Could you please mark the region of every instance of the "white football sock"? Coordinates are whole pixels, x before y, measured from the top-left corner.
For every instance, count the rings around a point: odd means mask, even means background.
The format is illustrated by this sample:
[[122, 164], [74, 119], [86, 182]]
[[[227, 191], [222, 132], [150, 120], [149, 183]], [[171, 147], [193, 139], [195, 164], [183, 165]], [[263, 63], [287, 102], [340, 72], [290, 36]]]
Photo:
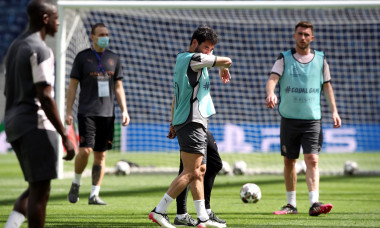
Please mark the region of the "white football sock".
[[12, 210], [4, 227], [5, 228], [19, 228], [25, 220], [25, 216], [22, 214], [16, 211]]
[[286, 192], [287, 198], [287, 203], [293, 206], [294, 207], [296, 207], [296, 191], [288, 191], [290, 192]]
[[170, 197], [166, 192], [164, 196], [158, 205], [157, 206], [155, 211], [162, 214], [166, 214], [167, 212], [167, 210], [170, 205], [174, 199]]
[[73, 181], [73, 183], [80, 185], [81, 185], [81, 178], [82, 174], [79, 174], [75, 173]]
[[319, 191], [310, 191], [309, 194], [310, 206], [312, 206], [315, 202], [319, 202]]
[[100, 187], [101, 186], [92, 185], [91, 194], [90, 193], [90, 198], [94, 196], [94, 195], [98, 196], [99, 195]]
[[193, 201], [195, 206], [195, 208], [197, 212], [197, 217], [202, 221], [206, 221], [210, 218], [209, 217], [206, 211], [205, 205], [205, 201], [204, 199], [202, 200], [195, 200]]
[[209, 215], [212, 211], [211, 209], [206, 209], [207, 214]]

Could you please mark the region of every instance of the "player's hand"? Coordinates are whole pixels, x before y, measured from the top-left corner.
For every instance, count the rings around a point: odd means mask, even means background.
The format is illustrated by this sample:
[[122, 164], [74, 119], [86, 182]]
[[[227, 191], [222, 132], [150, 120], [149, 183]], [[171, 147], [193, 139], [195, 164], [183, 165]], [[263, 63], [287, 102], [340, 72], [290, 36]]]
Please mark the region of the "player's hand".
[[266, 99], [266, 106], [271, 109], [273, 109], [277, 103], [278, 100], [276, 95], [274, 94], [270, 95], [268, 95]]
[[70, 113], [69, 115], [66, 115], [65, 121], [67, 125], [71, 125], [73, 122], [73, 117]]
[[122, 115], [122, 126], [126, 126], [129, 125], [130, 121], [130, 117], [128, 113], [129, 112], [123, 112]]
[[174, 139], [176, 137], [176, 133], [173, 125], [170, 125], [169, 130], [169, 134], [168, 132], [167, 138], [172, 139]]
[[75, 152], [74, 147], [70, 140], [69, 141], [69, 137], [62, 137], [63, 143], [63, 145], [66, 150], [66, 156], [63, 157], [63, 159], [68, 161], [73, 159], [75, 155]]
[[333, 113], [333, 117], [332, 115], [334, 126], [333, 124], [333, 128], [337, 128], [341, 127], [341, 119], [338, 113]]
[[225, 84], [230, 82], [231, 76], [228, 68], [220, 67], [219, 70], [219, 74], [221, 78], [221, 79]]

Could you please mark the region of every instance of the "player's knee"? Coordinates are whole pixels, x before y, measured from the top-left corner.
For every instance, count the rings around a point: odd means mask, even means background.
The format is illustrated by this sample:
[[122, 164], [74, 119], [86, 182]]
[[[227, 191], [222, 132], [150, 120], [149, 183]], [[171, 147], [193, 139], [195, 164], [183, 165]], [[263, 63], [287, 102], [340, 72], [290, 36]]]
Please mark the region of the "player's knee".
[[30, 190], [29, 197], [30, 197], [41, 200], [42, 201], [47, 201], [49, 197], [50, 193], [51, 186], [50, 183], [52, 181], [48, 180], [43, 180], [45, 181], [41, 181], [30, 183], [29, 184]]
[[98, 165], [99, 164], [101, 164], [104, 160], [105, 162], [105, 156], [106, 158], [105, 152], [94, 152], [94, 159]]
[[203, 177], [205, 173], [206, 169], [205, 168], [201, 166], [202, 167], [199, 167], [193, 170], [193, 172], [191, 172], [190, 178], [191, 182], [198, 179], [198, 180], [203, 179]]
[[216, 172], [218, 173], [223, 167], [223, 165], [222, 161], [220, 161], [216, 162], [213, 166], [214, 167], [209, 167], [211, 168]]
[[286, 158], [285, 157], [284, 162], [285, 167], [294, 167], [296, 163], [296, 159], [292, 159]]
[[189, 183], [193, 182], [196, 178], [197, 176], [195, 171], [192, 172], [190, 172], [183, 175], [186, 176], [186, 180], [187, 178]]
[[305, 163], [307, 167], [312, 168], [317, 167], [318, 165], [318, 160], [316, 159], [307, 159], [309, 160], [305, 160]]
[[201, 165], [199, 168], [200, 175], [203, 175], [203, 177], [206, 171], [206, 165]]
[[209, 171], [218, 172], [223, 168], [223, 164], [221, 159], [215, 159], [211, 160], [211, 159], [207, 161], [207, 170]]
[[83, 155], [88, 157], [91, 153], [92, 152], [92, 148], [86, 147], [82, 148], [80, 148], [80, 153]]

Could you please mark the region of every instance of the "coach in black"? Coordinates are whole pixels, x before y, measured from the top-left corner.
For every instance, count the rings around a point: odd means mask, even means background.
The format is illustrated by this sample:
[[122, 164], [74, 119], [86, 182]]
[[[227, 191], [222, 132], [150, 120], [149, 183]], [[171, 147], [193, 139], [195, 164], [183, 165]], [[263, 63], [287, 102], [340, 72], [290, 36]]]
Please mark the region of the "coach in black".
[[27, 216], [29, 227], [44, 227], [46, 212], [46, 208], [50, 193], [50, 180], [57, 177], [57, 137], [56, 130], [60, 134], [67, 152], [65, 159], [70, 160], [75, 156], [75, 152], [59, 116], [54, 99], [54, 58], [52, 50], [44, 42], [47, 35], [54, 36], [58, 29], [58, 14], [56, 6], [49, 0], [33, 0], [28, 5], [27, 10], [29, 18], [29, 29], [15, 40], [8, 49], [6, 60], [6, 84], [5, 88], [6, 104], [4, 121], [7, 138], [16, 154], [26, 181], [29, 183], [28, 187], [15, 202], [14, 207], [4, 227], [20, 227]]
[[70, 77], [70, 82], [67, 94], [67, 99], [66, 122], [69, 126], [73, 123], [72, 108], [75, 98], [77, 88], [80, 83], [80, 88], [78, 112], [77, 116], [78, 120], [80, 144], [79, 152], [75, 161], [75, 175], [68, 196], [69, 202], [76, 203], [79, 199], [79, 188], [81, 184], [81, 175], [87, 165], [90, 154], [94, 151], [94, 161], [92, 169], [92, 188], [88, 203], [96, 205], [103, 205], [107, 204], [99, 197], [99, 192], [105, 169], [105, 155], [106, 151], [112, 148], [114, 129], [114, 98], [116, 98], [122, 113], [122, 127], [129, 124], [130, 118], [127, 109], [126, 100], [122, 80], [122, 75], [119, 56], [106, 48], [109, 43], [109, 37], [108, 30], [103, 23], [97, 23], [92, 27], [91, 34], [91, 38], [93, 46], [78, 53], [74, 61]]

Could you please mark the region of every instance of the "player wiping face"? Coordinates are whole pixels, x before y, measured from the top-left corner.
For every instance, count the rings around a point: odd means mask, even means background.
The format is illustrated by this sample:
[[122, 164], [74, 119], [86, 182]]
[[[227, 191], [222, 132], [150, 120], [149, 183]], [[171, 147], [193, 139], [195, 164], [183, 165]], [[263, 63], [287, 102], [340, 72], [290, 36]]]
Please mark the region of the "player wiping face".
[[[214, 49], [214, 44], [211, 42], [207, 40], [198, 45], [197, 45], [194, 52], [196, 52], [208, 55], [212, 55], [212, 53]], [[225, 84], [230, 82], [231, 76], [229, 72], [228, 68], [219, 68], [219, 74], [221, 78], [221, 79]], [[194, 41], [198, 43], [196, 40]]]

